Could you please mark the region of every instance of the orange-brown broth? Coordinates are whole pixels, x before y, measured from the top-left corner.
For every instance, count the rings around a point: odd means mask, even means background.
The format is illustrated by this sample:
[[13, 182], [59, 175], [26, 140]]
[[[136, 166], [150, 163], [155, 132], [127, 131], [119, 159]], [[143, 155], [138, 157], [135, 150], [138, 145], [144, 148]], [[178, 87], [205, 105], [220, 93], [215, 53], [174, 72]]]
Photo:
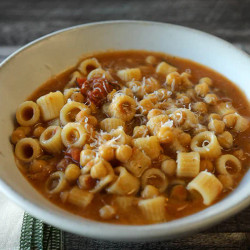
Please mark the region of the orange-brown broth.
[[[226, 78], [213, 70], [192, 61], [160, 53], [141, 51], [122, 51], [120, 52], [111, 52], [95, 54], [94, 57], [97, 58], [104, 69], [109, 69], [113, 77], [117, 80], [119, 80], [114, 72], [119, 69], [136, 67], [140, 66], [144, 76], [152, 76], [164, 84], [165, 78], [155, 74], [155, 66], [160, 62], [165, 61], [178, 68], [178, 72], [183, 72], [190, 69], [192, 76], [191, 81], [197, 83], [200, 78], [205, 77], [209, 77], [213, 80], [214, 84], [219, 90], [215, 92], [219, 97], [232, 100], [233, 105], [241, 115], [249, 116], [250, 112], [249, 103], [243, 93], [231, 82]], [[110, 204], [114, 195], [102, 193], [97, 193], [91, 204], [84, 210], [68, 203], [62, 203], [59, 195], [48, 195], [45, 190], [45, 177], [37, 174], [33, 174], [29, 172], [28, 168], [22, 165], [18, 164], [24, 175], [33, 186], [41, 193], [52, 202], [64, 209], [81, 216], [95, 220], [104, 221], [99, 215], [99, 209], [106, 204]], [[166, 196], [167, 202], [166, 212], [168, 221], [186, 216], [195, 213], [207, 207], [203, 205], [201, 196], [195, 193], [189, 195], [187, 201], [177, 201]], [[48, 81], [36, 90], [28, 99], [34, 101], [39, 97], [52, 91], [58, 90], [62, 90], [70, 78], [70, 74], [75, 70], [76, 66], [53, 78]], [[120, 212], [115, 218], [104, 222], [124, 224], [133, 224], [138, 225], [147, 223], [143, 218], [138, 208], [134, 207], [129, 212], [129, 216]], [[249, 127], [246, 131], [238, 135], [234, 134], [238, 149], [244, 149], [245, 152], [250, 153], [250, 147], [249, 143], [250, 133]], [[50, 171], [65, 170], [68, 161], [60, 167], [55, 166], [64, 156], [63, 152], [61, 155], [48, 160], [53, 167]], [[249, 167], [250, 159], [249, 154], [246, 154], [246, 158], [242, 163], [243, 168], [236, 181], [237, 185]], [[155, 64], [150, 66], [144, 61], [148, 55], [154, 55], [157, 59]], [[222, 193], [216, 202], [225, 197], [230, 192], [228, 191]], [[100, 113], [96, 116], [101, 120], [106, 116]], [[139, 122], [138, 120], [131, 123], [131, 126], [136, 126]], [[231, 153], [237, 149], [234, 148], [225, 152]], [[152, 167], [159, 167], [160, 164], [156, 162]], [[186, 178], [185, 181], [191, 181]]]

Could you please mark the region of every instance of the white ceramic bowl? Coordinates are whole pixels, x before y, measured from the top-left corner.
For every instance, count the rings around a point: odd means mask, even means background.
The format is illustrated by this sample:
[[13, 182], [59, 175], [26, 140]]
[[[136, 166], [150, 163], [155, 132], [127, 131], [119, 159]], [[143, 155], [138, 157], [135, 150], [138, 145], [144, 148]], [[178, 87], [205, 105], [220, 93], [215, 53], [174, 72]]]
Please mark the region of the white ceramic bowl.
[[218, 203], [200, 212], [187, 217], [166, 223], [143, 226], [128, 226], [107, 224], [85, 219], [65, 211], [54, 205], [44, 198], [29, 184], [16, 167], [11, 146], [9, 141], [9, 137], [13, 129], [13, 121], [16, 107], [41, 84], [52, 76], [57, 74], [75, 64], [81, 55], [85, 53], [111, 49], [121, 50], [134, 49], [141, 49], [164, 52], [181, 57], [190, 59], [210, 67], [221, 73], [237, 84], [250, 99], [249, 77], [250, 67], [250, 59], [248, 55], [223, 40], [196, 30], [169, 24], [135, 21], [111, 21], [77, 26], [50, 34], [27, 45], [13, 54], [0, 65], [0, 105], [1, 109], [0, 120], [0, 188], [7, 196], [34, 216], [61, 229], [85, 236], [113, 240], [137, 241], [142, 240], [168, 239], [198, 231], [219, 222], [241, 210], [250, 204], [250, 170], [246, 175], [238, 187], [228, 196]]

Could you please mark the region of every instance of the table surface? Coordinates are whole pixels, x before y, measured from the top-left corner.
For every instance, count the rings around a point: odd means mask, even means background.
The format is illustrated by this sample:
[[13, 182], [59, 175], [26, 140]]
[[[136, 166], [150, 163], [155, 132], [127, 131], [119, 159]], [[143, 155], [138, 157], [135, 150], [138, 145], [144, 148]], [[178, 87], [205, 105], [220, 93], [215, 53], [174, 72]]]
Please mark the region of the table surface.
[[[99, 0], [83, 1], [67, 1], [51, 0], [35, 1], [31, 0], [25, 1], [14, 0], [10, 1], [0, 0], [0, 62], [18, 48], [23, 45], [41, 36], [57, 30], [79, 24], [97, 21], [125, 19], [130, 20], [144, 20], [166, 22], [177, 24], [205, 31], [220, 37], [234, 44], [238, 47], [250, 53], [250, 0], [212, 0], [208, 1], [192, 0], [172, 0], [168, 1], [162, 0], [129, 0], [123, 1], [115, 0], [97, 1]], [[186, 238], [154, 243], [120, 243], [120, 244], [104, 241], [93, 240], [64, 232], [65, 249], [114, 249], [118, 248], [127, 249], [213, 249], [245, 249], [250, 248], [250, 207], [237, 215], [205, 231]]]

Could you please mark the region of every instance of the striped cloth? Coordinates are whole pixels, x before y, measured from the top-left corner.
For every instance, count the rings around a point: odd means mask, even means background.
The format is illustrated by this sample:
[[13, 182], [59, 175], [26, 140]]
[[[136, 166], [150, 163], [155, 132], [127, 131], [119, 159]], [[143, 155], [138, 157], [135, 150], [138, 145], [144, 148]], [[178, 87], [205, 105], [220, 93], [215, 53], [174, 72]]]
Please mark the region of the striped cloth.
[[39, 220], [34, 218], [25, 212], [24, 214], [20, 240], [20, 249], [26, 250], [37, 249], [55, 250], [59, 249], [63, 249], [63, 238], [62, 240], [63, 235], [62, 231], [53, 227], [53, 226], [48, 225]]

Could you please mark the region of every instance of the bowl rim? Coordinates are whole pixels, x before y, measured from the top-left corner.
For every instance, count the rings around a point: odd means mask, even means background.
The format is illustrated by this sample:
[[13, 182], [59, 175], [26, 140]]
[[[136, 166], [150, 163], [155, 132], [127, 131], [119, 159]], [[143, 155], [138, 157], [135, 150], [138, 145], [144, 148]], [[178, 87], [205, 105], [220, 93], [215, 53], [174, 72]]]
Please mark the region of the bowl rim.
[[[97, 222], [92, 220], [86, 219], [87, 224], [78, 222], [69, 218], [64, 218], [57, 212], [44, 209], [30, 200], [26, 199], [12, 188], [7, 182], [0, 178], [0, 190], [9, 198], [33, 216], [39, 219], [55, 226], [63, 230], [89, 237], [112, 240], [135, 241], [143, 240], [148, 241], [154, 239], [166, 239], [173, 238], [178, 236], [190, 234], [194, 232], [199, 231], [217, 223], [229, 217], [250, 205], [250, 190], [240, 197], [234, 197], [234, 199], [228, 196], [221, 201], [197, 213], [178, 219], [169, 222], [150, 225], [121, 225]], [[126, 20], [116, 20], [114, 21], [106, 21], [83, 24], [78, 25], [63, 29], [53, 32], [34, 40], [23, 46], [13, 53], [0, 63], [0, 69], [1, 69], [22, 52], [51, 37], [80, 28], [88, 28], [94, 26], [118, 24], [121, 25], [132, 24], [166, 26], [181, 30], [185, 30], [190, 32], [199, 34], [206, 37], [217, 41], [225, 46], [232, 48], [234, 52], [247, 59], [250, 64], [250, 59], [249, 55], [228, 42], [222, 39], [202, 31], [178, 25], [166, 23], [146, 21]]]

